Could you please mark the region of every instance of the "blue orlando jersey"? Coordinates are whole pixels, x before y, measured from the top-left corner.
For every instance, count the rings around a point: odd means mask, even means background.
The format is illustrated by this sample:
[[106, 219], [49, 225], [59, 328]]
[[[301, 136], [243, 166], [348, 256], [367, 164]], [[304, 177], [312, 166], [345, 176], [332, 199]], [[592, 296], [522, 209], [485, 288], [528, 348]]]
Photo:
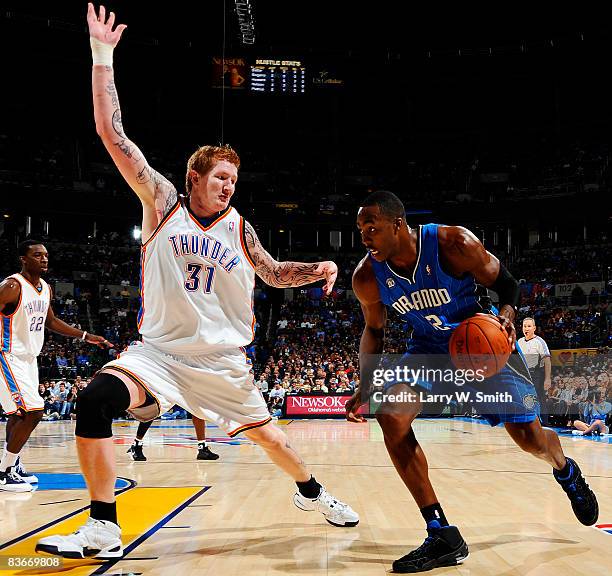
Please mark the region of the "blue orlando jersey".
[[411, 340], [425, 344], [444, 345], [448, 342], [454, 328], [463, 320], [479, 312], [489, 312], [493, 310], [486, 288], [476, 283], [474, 277], [469, 274], [460, 279], [451, 276], [442, 269], [438, 257], [438, 224], [428, 224], [419, 227], [417, 234], [417, 257], [414, 272], [409, 278], [394, 272], [387, 262], [377, 262], [373, 257], [369, 257], [375, 273], [382, 302], [396, 311], [402, 319], [412, 327]]

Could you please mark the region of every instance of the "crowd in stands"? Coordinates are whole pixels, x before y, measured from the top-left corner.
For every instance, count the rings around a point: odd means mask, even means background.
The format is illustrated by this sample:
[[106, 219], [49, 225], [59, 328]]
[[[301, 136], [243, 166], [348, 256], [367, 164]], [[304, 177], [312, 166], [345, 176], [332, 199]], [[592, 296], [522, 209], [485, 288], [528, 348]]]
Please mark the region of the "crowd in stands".
[[[612, 245], [607, 237], [602, 237], [599, 242], [584, 243], [577, 246], [538, 247], [524, 251], [514, 262], [512, 268], [520, 282], [522, 295], [519, 313], [521, 317], [531, 316], [535, 319], [539, 335], [546, 340], [550, 348], [569, 348], [607, 346], [612, 348], [612, 278], [608, 277], [612, 266]], [[567, 289], [559, 293], [559, 285]], [[578, 283], [585, 283], [585, 289]]]
[[593, 305], [576, 310], [566, 309], [557, 305], [538, 304], [540, 305], [523, 305], [520, 312], [522, 317], [530, 316], [534, 318], [538, 329], [538, 334], [543, 337], [551, 348], [569, 348], [588, 347], [605, 345], [612, 346], [612, 327], [610, 323], [610, 304]]
[[[544, 285], [574, 283], [578, 277], [581, 282], [600, 281], [605, 275], [608, 269], [612, 264], [612, 243], [606, 238], [600, 238], [597, 242], [587, 243], [571, 246], [540, 246], [527, 249], [513, 262], [513, 267], [516, 271], [517, 276], [527, 284], [540, 284]], [[575, 299], [581, 295], [575, 295]]]
[[264, 392], [274, 397], [274, 388], [284, 390], [283, 395], [320, 394], [351, 394], [358, 382], [358, 351], [354, 345], [359, 339], [362, 324], [360, 314], [354, 301], [345, 296], [325, 299], [312, 297], [316, 289], [302, 290], [296, 298], [283, 304], [276, 325], [276, 336], [273, 348], [273, 353], [256, 366], [259, 370], [256, 384]]
[[[77, 380], [86, 381], [106, 362], [139, 336], [136, 327], [136, 318], [140, 303], [136, 289], [138, 274], [138, 244], [115, 235], [107, 235], [95, 242], [70, 244], [44, 240], [50, 252], [50, 270], [47, 279], [54, 287], [63, 282], [74, 281], [74, 290], [54, 291], [53, 307], [56, 314], [68, 323], [101, 335], [116, 345], [112, 350], [102, 350], [80, 341], [70, 341], [60, 336], [48, 333], [39, 361], [41, 382], [53, 382], [54, 391], [46, 405], [48, 417], [64, 417], [74, 414], [74, 398], [64, 399], [56, 383], [63, 380], [67, 397]], [[352, 273], [362, 254], [348, 253], [338, 256], [339, 275], [335, 290], [330, 298], [322, 298], [321, 288], [313, 287], [293, 290], [293, 298], [273, 312], [264, 290], [256, 300], [257, 330], [258, 341], [248, 349], [253, 362], [256, 381], [275, 410], [282, 404], [281, 396], [311, 394], [350, 394], [359, 383], [358, 360], [358, 344], [363, 324], [361, 311], [350, 291]], [[606, 282], [601, 262], [607, 263], [606, 244], [592, 246], [584, 259], [574, 248], [541, 249], [523, 254], [516, 268], [526, 272], [521, 283], [523, 294], [517, 326], [525, 316], [535, 317], [538, 334], [546, 340], [550, 348], [612, 347], [612, 286]], [[604, 379], [610, 370], [609, 365], [596, 375], [561, 374], [555, 381], [550, 398], [561, 399], [564, 413], [578, 415], [584, 408], [586, 389], [579, 379]], [[404, 348], [406, 329], [391, 312], [387, 328], [385, 349], [387, 353], [401, 353]], [[0, 277], [19, 270], [13, 247], [0, 238]], [[587, 294], [576, 286], [569, 295], [555, 297], [555, 283], [559, 278], [567, 283], [597, 280], [599, 289], [594, 288]], [[83, 270], [92, 274], [90, 283], [80, 284], [74, 280], [74, 270]], [[578, 400], [567, 406], [568, 388]], [[529, 265], [531, 256], [536, 258], [537, 266]], [[592, 271], [587, 271], [589, 258], [593, 262]]]
[[[49, 274], [45, 277], [50, 284], [58, 282], [74, 282], [75, 274], [93, 275], [99, 285], [127, 285], [137, 286], [139, 279], [139, 245], [137, 241], [122, 237], [115, 233], [106, 233], [97, 238], [91, 238], [78, 242], [60, 242], [42, 235], [35, 237], [44, 242], [49, 254]], [[15, 247], [4, 238], [0, 238], [0, 276], [4, 277], [19, 268]]]
[[612, 351], [608, 348], [599, 350], [597, 354], [589, 355], [573, 354], [567, 365], [559, 367], [553, 365], [553, 374], [551, 384], [547, 391], [547, 403], [543, 408], [545, 413], [549, 414], [553, 424], [571, 428], [576, 420], [589, 421], [593, 413], [602, 415], [605, 422], [610, 426], [612, 417]]
[[77, 375], [73, 380], [59, 380], [53, 381], [49, 380], [41, 381], [39, 388], [39, 394], [44, 398], [44, 413], [43, 420], [75, 419], [76, 415], [76, 409], [78, 397], [81, 392], [89, 383], [89, 379], [84, 379]]

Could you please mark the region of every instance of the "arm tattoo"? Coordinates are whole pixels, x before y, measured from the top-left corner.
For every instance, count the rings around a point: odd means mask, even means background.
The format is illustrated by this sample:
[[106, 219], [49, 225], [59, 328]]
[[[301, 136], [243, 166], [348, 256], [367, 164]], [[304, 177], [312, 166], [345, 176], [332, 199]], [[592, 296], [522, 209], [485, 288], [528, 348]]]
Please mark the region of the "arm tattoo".
[[281, 288], [284, 287], [296, 287], [308, 284], [324, 279], [323, 273], [319, 271], [319, 263], [283, 262], [277, 262], [262, 246], [253, 227], [245, 220], [245, 237], [249, 254], [255, 266], [255, 270], [258, 276], [268, 285]]
[[157, 211], [159, 222], [166, 215], [175, 204], [178, 197], [176, 189], [171, 182], [158, 172], [147, 166], [149, 178], [153, 181], [154, 187], [154, 194], [156, 210]]
[[123, 128], [121, 116], [121, 112], [119, 108], [116, 108], [113, 113], [112, 122], [113, 128], [117, 134], [122, 138], [126, 138]]
[[136, 175], [136, 182], [142, 185], [152, 183], [155, 207], [159, 222], [166, 215], [176, 202], [178, 197], [176, 189], [170, 181], [149, 166], [140, 150], [126, 136], [123, 127], [120, 106], [112, 68], [106, 67], [106, 71], [111, 73], [104, 91], [110, 96], [113, 110], [112, 117], [112, 128], [119, 138], [113, 144], [134, 164], [142, 163], [142, 167], [138, 166], [139, 170]]
[[111, 101], [114, 108], [117, 109], [119, 108], [119, 104], [117, 92], [116, 87], [114, 81], [114, 76], [112, 73], [111, 76], [106, 87], [106, 91], [111, 97]]
[[143, 156], [136, 146], [132, 145], [132, 143], [126, 138], [122, 138], [119, 142], [115, 142], [114, 145], [117, 146], [124, 155], [132, 160], [133, 163], [136, 163], [143, 159]]
[[166, 203], [164, 209], [164, 217], [176, 203], [178, 199], [178, 195], [176, 190], [173, 186], [172, 188], [169, 192], [166, 199]]
[[105, 89], [107, 93], [111, 98], [111, 103], [114, 109], [112, 115], [112, 126], [115, 133], [119, 136], [120, 140], [114, 143], [121, 151], [125, 156], [132, 160], [133, 164], [139, 162], [143, 157], [137, 147], [132, 144], [126, 136], [123, 127], [121, 113], [118, 96], [114, 80], [114, 76], [111, 72], [111, 76]]
[[142, 168], [137, 174], [136, 179], [138, 184], [144, 184], [152, 180], [151, 174], [152, 170], [146, 163]]

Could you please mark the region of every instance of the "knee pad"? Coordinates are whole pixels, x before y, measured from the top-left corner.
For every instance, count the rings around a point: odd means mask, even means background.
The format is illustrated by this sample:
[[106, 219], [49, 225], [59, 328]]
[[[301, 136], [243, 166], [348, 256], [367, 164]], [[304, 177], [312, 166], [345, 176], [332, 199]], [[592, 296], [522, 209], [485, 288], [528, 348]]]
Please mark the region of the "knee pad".
[[103, 372], [97, 374], [87, 387], [78, 395], [77, 404], [76, 436], [87, 438], [112, 438], [112, 419], [121, 416], [130, 406], [130, 394], [124, 382], [112, 374]]

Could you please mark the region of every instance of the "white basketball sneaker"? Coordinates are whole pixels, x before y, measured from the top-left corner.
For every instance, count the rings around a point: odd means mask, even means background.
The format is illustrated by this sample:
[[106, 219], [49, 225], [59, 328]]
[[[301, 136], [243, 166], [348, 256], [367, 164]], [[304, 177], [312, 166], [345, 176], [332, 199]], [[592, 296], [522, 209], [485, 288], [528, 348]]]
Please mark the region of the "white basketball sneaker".
[[85, 524], [72, 534], [66, 535], [56, 535], [45, 537], [39, 540], [35, 548], [36, 552], [43, 552], [61, 556], [65, 558], [80, 559], [93, 557], [103, 559], [119, 558], [124, 554], [121, 539], [121, 528], [112, 522], [94, 519], [90, 517]]
[[38, 483], [38, 478], [33, 474], [27, 472], [22, 463], [19, 456], [15, 463], [15, 470], [18, 475], [25, 481], [31, 484], [34, 483]]
[[12, 492], [31, 492], [33, 489], [32, 485], [23, 479], [16, 471], [15, 466], [7, 468], [7, 471], [0, 471], [0, 490]]
[[300, 509], [304, 511], [318, 511], [322, 513], [327, 521], [334, 526], [345, 527], [351, 527], [356, 526], [359, 522], [359, 517], [357, 513], [352, 510], [350, 506], [336, 499], [322, 487], [319, 496], [314, 499], [307, 498], [299, 493], [299, 491], [294, 494], [294, 504]]

